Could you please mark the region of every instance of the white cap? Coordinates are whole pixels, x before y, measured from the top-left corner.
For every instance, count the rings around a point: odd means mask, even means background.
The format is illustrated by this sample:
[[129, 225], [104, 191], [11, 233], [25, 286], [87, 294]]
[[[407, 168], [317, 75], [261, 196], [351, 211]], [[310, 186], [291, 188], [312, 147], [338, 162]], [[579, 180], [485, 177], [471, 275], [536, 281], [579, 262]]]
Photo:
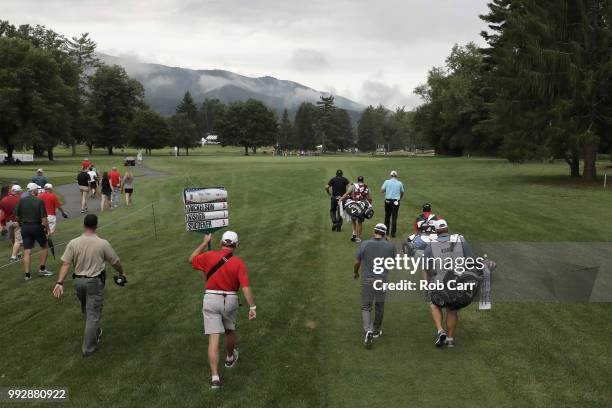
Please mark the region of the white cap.
[[28, 191], [36, 191], [40, 188], [39, 187], [36, 183], [28, 183], [26, 188], [27, 188]]
[[238, 243], [238, 236], [235, 232], [231, 231], [225, 231], [222, 236], [221, 240], [223, 244], [233, 245]]
[[384, 234], [388, 233], [387, 232], [387, 228], [385, 224], [383, 223], [377, 223], [374, 228], [374, 231], [380, 232]]
[[447, 220], [441, 219], [440, 220], [436, 220], [434, 223], [436, 230], [440, 230], [446, 228], [448, 228], [448, 225], [446, 221]]
[[22, 190], [21, 186], [17, 184], [16, 184], [12, 186], [11, 191], [14, 192], [21, 192]]
[[39, 173], [43, 173], [43, 169], [42, 168], [38, 168], [36, 172]]
[[397, 176], [397, 171], [393, 170], [390, 172], [390, 176], [395, 177]]
[[53, 187], [54, 186], [50, 183], [46, 183], [44, 186], [45, 189], [52, 189]]

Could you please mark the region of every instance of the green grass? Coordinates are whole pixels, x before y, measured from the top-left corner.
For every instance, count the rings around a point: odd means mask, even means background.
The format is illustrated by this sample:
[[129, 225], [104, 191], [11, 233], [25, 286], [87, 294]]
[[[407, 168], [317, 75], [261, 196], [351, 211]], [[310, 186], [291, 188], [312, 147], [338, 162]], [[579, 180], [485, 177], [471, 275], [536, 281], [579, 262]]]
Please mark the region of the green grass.
[[[353, 406], [468, 407], [607, 407], [612, 404], [611, 304], [557, 304], [515, 303], [495, 304], [492, 312], [479, 312], [474, 305], [461, 313], [457, 349], [440, 351], [432, 346], [433, 330], [426, 303], [387, 302], [384, 335], [370, 352], [362, 348], [358, 283], [351, 276], [355, 245], [348, 240], [349, 233], [331, 233], [324, 185], [339, 167], [351, 178], [363, 174], [374, 191], [376, 217], [365, 224], [367, 230], [383, 216], [379, 187], [391, 168], [399, 172], [408, 192], [400, 210], [402, 237], [423, 201], [428, 201], [449, 221], [451, 229], [462, 232], [470, 241], [610, 241], [612, 194], [595, 186], [583, 187], [568, 180], [566, 165], [533, 164], [514, 166], [502, 160], [482, 159], [356, 157], [351, 156], [292, 158], [264, 156], [240, 157], [240, 151], [213, 147], [190, 157], [166, 157], [163, 152], [144, 161], [151, 167], [171, 174], [167, 178], [138, 181], [134, 207], [102, 214], [99, 235], [110, 240], [129, 272], [129, 287], [107, 286], [103, 323], [106, 333], [101, 350], [88, 361], [80, 357], [80, 336], [84, 324], [69, 281], [66, 286], [67, 295], [59, 302], [51, 297], [52, 280], [37, 278], [26, 284], [21, 279], [21, 264], [0, 269], [0, 386], [69, 386], [72, 406], [154, 407], [174, 406], [275, 407]], [[202, 275], [190, 268], [187, 258], [202, 236], [184, 231], [180, 192], [186, 186], [225, 185], [229, 189], [231, 227], [241, 235], [239, 255], [245, 259], [251, 274], [259, 315], [256, 322], [246, 321], [246, 308], [241, 308], [238, 321], [241, 358], [235, 370], [222, 372], [225, 388], [213, 393], [208, 388], [209, 374], [201, 318]], [[62, 243], [80, 232], [79, 218], [60, 224], [55, 242]], [[50, 168], [61, 180], [62, 172], [76, 169], [83, 155], [76, 160], [62, 154]], [[155, 206], [158, 240], [154, 236], [150, 202]], [[118, 160], [95, 155], [92, 159], [107, 166]], [[5, 241], [0, 252], [0, 260], [9, 258]], [[55, 260], [50, 267], [57, 272], [60, 264]], [[0, 178], [6, 178], [5, 168], [0, 166]]]

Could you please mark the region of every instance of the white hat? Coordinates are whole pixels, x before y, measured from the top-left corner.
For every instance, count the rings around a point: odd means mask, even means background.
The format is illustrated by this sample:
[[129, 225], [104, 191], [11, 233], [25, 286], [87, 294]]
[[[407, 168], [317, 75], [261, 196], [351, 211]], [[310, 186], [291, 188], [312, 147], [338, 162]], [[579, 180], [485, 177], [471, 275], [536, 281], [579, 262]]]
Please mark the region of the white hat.
[[38, 168], [36, 172], [39, 173], [43, 173], [43, 169], [42, 168]]
[[28, 191], [36, 191], [40, 188], [39, 187], [36, 183], [30, 182], [32, 183], [28, 183], [26, 188], [27, 188]]
[[397, 176], [397, 171], [393, 170], [390, 172], [390, 176], [395, 177]]
[[436, 220], [434, 223], [436, 230], [440, 230], [446, 228], [448, 228], [448, 225], [446, 221], [447, 220], [441, 219], [440, 220]]
[[11, 191], [14, 192], [21, 192], [22, 190], [21, 186], [17, 184], [16, 184], [12, 186]]
[[44, 189], [52, 189], [53, 187], [54, 186], [50, 183], [46, 183], [44, 186]]
[[383, 223], [377, 223], [374, 228], [374, 231], [380, 232], [384, 234], [388, 233], [387, 232], [387, 228], [385, 224]]
[[225, 231], [222, 236], [221, 240], [223, 244], [233, 245], [238, 243], [238, 236], [235, 232], [231, 231]]

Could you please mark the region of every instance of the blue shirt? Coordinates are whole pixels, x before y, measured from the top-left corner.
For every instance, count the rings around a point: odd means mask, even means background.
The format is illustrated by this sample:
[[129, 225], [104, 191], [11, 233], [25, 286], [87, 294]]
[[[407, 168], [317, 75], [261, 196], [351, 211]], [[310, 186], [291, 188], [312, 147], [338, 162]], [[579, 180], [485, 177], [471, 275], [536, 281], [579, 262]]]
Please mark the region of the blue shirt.
[[401, 195], [404, 191], [403, 183], [395, 178], [387, 179], [383, 184], [381, 188], [385, 191], [385, 199], [390, 200], [399, 200], [401, 197]]

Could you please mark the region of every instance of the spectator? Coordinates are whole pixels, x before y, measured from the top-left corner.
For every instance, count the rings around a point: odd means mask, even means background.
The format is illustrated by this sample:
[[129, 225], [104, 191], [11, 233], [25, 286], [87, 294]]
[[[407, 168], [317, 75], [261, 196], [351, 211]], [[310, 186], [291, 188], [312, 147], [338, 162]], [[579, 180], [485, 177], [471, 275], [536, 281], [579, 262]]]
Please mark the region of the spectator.
[[112, 190], [110, 182], [108, 173], [104, 172], [102, 177], [101, 184], [101, 213], [107, 208], [111, 208], [110, 205]]
[[108, 174], [109, 179], [112, 191], [111, 199], [113, 207], [119, 207], [119, 201], [121, 189], [121, 175], [117, 168], [118, 167], [113, 166], [111, 171]]
[[44, 184], [48, 183], [48, 179], [43, 175], [43, 171], [40, 167], [38, 170], [37, 168], [36, 174], [33, 178], [32, 176], [32, 182], [37, 184], [38, 185], [40, 190], [44, 189]]
[[14, 210], [19, 202], [22, 190], [20, 186], [16, 184], [12, 185], [10, 194], [0, 200], [0, 211], [5, 221], [7, 230], [8, 230], [9, 239], [12, 245], [12, 252], [10, 258], [11, 262], [17, 261], [20, 247], [22, 243], [22, 239], [20, 227], [14, 215]]
[[77, 176], [77, 182], [79, 187], [81, 198], [81, 213], [85, 213], [88, 209], [87, 205], [87, 201], [89, 192], [89, 177], [86, 167], [79, 172]]
[[69, 217], [62, 207], [62, 205], [58, 198], [53, 192], [53, 185], [49, 183], [44, 185], [45, 191], [41, 195], [40, 193], [38, 197], [43, 200], [45, 204], [45, 208], [47, 212], [47, 217], [49, 226], [48, 235], [49, 237], [55, 232], [57, 220], [56, 215], [56, 210], [59, 210], [62, 214], [64, 218]]
[[131, 171], [127, 170], [123, 178], [122, 187], [125, 194], [125, 201], [127, 206], [131, 205], [131, 197], [133, 193], [134, 183], [134, 177]]

